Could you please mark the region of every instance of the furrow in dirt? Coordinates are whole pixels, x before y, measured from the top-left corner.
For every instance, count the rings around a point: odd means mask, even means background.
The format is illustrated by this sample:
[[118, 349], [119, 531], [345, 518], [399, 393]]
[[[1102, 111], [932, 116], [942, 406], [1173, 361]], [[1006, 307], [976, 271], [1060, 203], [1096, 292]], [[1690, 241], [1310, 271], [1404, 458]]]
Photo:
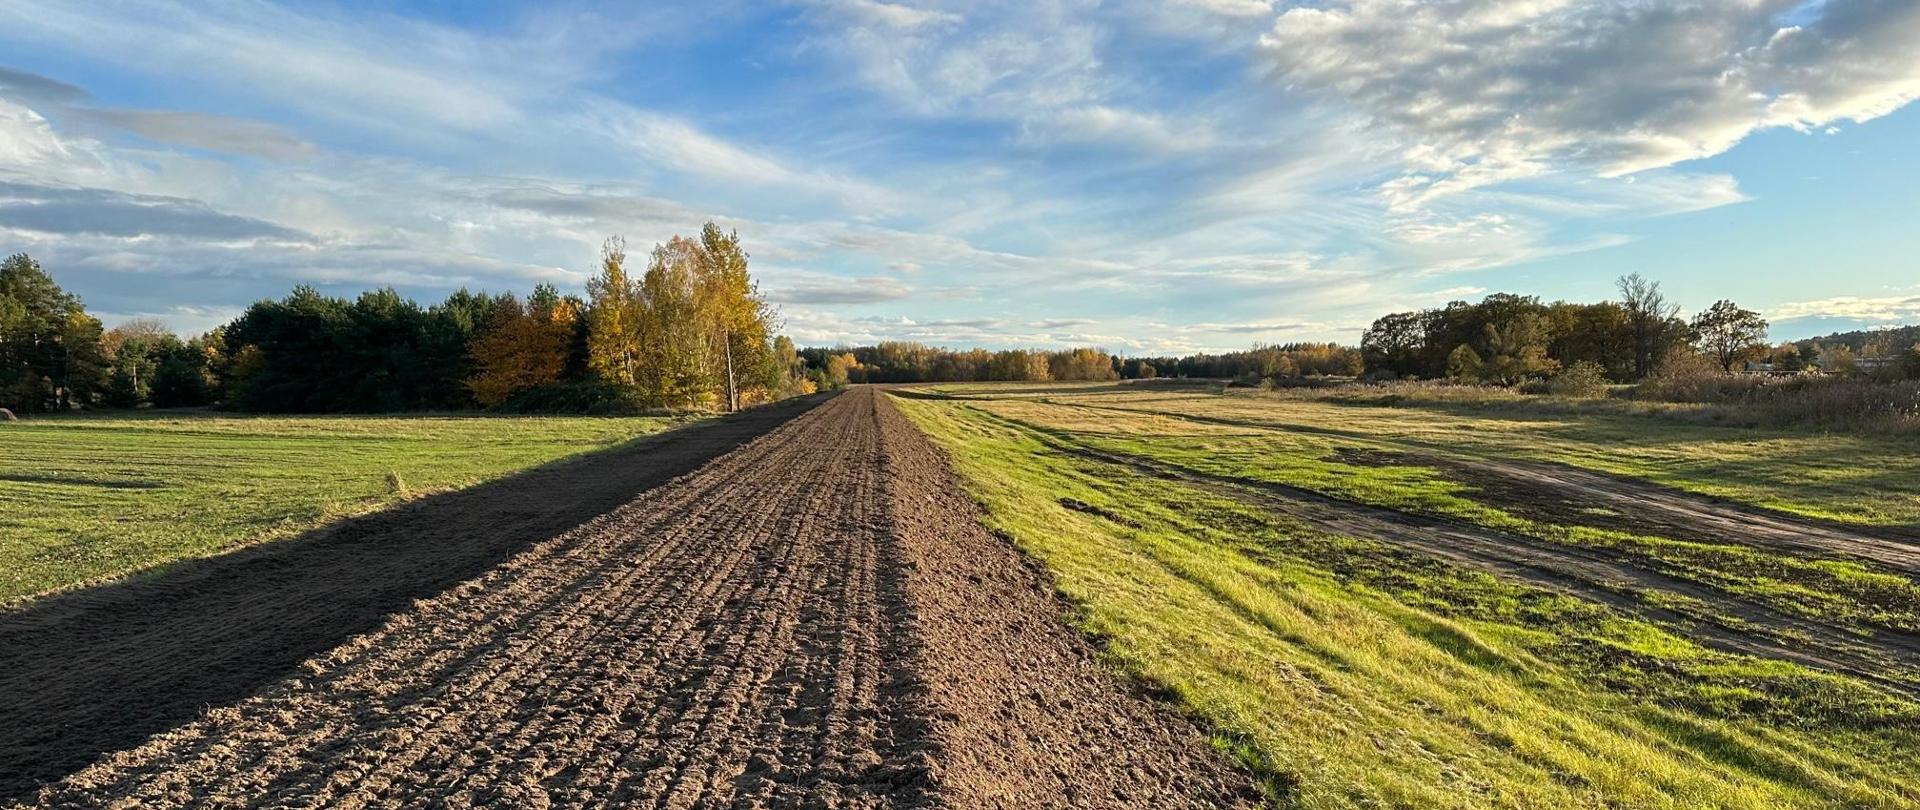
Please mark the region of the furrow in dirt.
[[935, 449], [876, 391], [861, 389], [829, 400], [693, 471], [411, 604], [245, 696], [120, 750], [21, 799], [39, 806], [491, 806], [774, 807], [1245, 807], [1260, 799], [1247, 776], [1218, 758], [1194, 724], [1134, 692], [1095, 662], [1093, 648], [1071, 630], [1043, 575], [1005, 541], [984, 531]]
[[[186, 723], [210, 708], [229, 705], [295, 673], [305, 659], [327, 652], [407, 611], [416, 602], [481, 574], [535, 544], [562, 534], [791, 420], [818, 400], [788, 403], [681, 428], [618, 449], [554, 463], [468, 489], [429, 497], [292, 538], [204, 560], [177, 563], [162, 577], [142, 577], [52, 596], [0, 615], [0, 803], [20, 797], [109, 753]], [[550, 544], [548, 553], [563, 552], [567, 544]]]

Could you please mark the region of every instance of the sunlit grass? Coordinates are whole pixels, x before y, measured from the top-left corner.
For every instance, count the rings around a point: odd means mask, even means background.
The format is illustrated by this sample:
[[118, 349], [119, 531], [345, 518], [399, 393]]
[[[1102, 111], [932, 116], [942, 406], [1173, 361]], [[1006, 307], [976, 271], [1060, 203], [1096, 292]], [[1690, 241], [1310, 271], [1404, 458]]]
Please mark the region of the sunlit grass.
[[1561, 409], [1525, 396], [1469, 389], [1472, 398], [1387, 405], [1385, 400], [1328, 392], [1217, 394], [1206, 390], [1063, 383], [1024, 392], [987, 385], [941, 386], [942, 391], [995, 398], [1052, 399], [1088, 406], [1163, 413], [1163, 418], [1217, 420], [1206, 428], [1196, 425], [1172, 431], [1196, 436], [1217, 427], [1278, 428], [1400, 448], [1557, 462], [1802, 515], [1858, 524], [1920, 525], [1920, 434], [1848, 433], [1706, 424], [1662, 417], [1663, 409], [1589, 408], [1574, 402]]
[[[1072, 432], [1074, 440], [1197, 467], [1220, 465], [1244, 476], [1253, 470], [1412, 508], [1444, 509], [1473, 503], [1430, 468], [1329, 468], [1329, 434], [1276, 437], [1269, 431], [1146, 414], [1130, 415], [1019, 401], [1027, 396], [989, 402], [899, 401], [913, 419], [948, 450], [971, 493], [988, 509], [987, 521], [1054, 572], [1061, 590], [1081, 606], [1083, 629], [1105, 639], [1114, 663], [1162, 689], [1215, 730], [1221, 745], [1260, 771], [1289, 807], [1893, 807], [1920, 803], [1916, 706], [1854, 681], [1782, 662], [1726, 655], [1599, 605], [1498, 579], [1371, 542], [1325, 535], [1227, 497], [1061, 451], [1052, 430]], [[1116, 395], [1139, 408], [1163, 393]]]
[[447, 416], [254, 418], [193, 412], [162, 412], [126, 416], [41, 418], [0, 425], [0, 605], [40, 593], [280, 537], [416, 495], [468, 485], [579, 452], [604, 448], [672, 426], [674, 419], [565, 417], [504, 418]]

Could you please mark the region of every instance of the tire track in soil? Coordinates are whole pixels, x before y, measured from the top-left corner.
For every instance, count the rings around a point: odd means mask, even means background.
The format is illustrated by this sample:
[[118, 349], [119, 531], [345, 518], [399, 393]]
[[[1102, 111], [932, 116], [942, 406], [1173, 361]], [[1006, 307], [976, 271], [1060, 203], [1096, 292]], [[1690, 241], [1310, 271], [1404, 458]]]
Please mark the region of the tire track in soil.
[[664, 486], [394, 614], [387, 622], [301, 663], [297, 673], [50, 784], [28, 801], [39, 806], [478, 806], [789, 807], [1246, 807], [1259, 799], [1248, 777], [1219, 760], [1193, 724], [1130, 690], [1095, 663], [1091, 646], [1070, 630], [1042, 572], [978, 525], [976, 507], [960, 494], [940, 454], [877, 391], [856, 388]]

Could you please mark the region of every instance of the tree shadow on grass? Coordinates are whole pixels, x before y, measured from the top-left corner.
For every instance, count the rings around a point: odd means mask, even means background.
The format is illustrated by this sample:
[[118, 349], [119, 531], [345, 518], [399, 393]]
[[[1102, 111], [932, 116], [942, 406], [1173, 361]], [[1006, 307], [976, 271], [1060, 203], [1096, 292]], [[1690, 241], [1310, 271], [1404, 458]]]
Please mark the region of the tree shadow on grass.
[[388, 510], [346, 520], [289, 539], [175, 564], [165, 570], [48, 597], [0, 614], [0, 806], [30, 797], [40, 786], [194, 719], [208, 708], [232, 704], [290, 673], [301, 661], [378, 627], [391, 615], [493, 567], [532, 544], [565, 532], [779, 426], [823, 399], [807, 397], [657, 434], [610, 450], [562, 460], [464, 490], [425, 497]]

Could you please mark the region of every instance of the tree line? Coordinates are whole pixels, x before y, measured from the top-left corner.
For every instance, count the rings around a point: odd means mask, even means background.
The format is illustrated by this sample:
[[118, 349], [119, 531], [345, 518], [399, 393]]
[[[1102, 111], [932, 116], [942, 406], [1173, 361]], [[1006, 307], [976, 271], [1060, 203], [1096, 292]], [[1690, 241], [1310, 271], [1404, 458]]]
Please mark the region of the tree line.
[[1377, 376], [1442, 378], [1507, 385], [1575, 370], [1621, 383], [1644, 378], [1675, 354], [1694, 350], [1710, 357], [1721, 370], [1737, 371], [1744, 362], [1768, 357], [1767, 322], [1754, 312], [1723, 299], [1689, 320], [1678, 317], [1679, 307], [1662, 292], [1659, 285], [1635, 274], [1618, 279], [1619, 299], [1594, 303], [1542, 302], [1538, 297], [1499, 293], [1475, 303], [1455, 301], [1439, 308], [1390, 314], [1375, 320], [1362, 336], [1363, 363]]
[[645, 408], [732, 408], [813, 390], [792, 341], [774, 335], [773, 313], [756, 287], [739, 237], [708, 222], [696, 239], [676, 236], [654, 249], [639, 273], [630, 272], [623, 242], [609, 239], [584, 297], [563, 296], [552, 285], [538, 285], [526, 296], [457, 291], [440, 303], [424, 306], [386, 288], [348, 300], [302, 285], [282, 299], [256, 302], [234, 320], [199, 337], [184, 341], [156, 322], [137, 320], [108, 331], [30, 257], [16, 254], [0, 265], [0, 406], [23, 413], [103, 406], [192, 406], [218, 402], [231, 409], [266, 412], [381, 412], [489, 408], [510, 411], [612, 412]]
[[804, 349], [799, 352], [809, 378], [817, 388], [833, 388], [852, 383], [963, 382], [990, 381], [1092, 381], [1170, 377], [1268, 379], [1314, 376], [1358, 376], [1364, 369], [1360, 350], [1331, 343], [1297, 343], [1258, 346], [1238, 352], [1149, 357], [1124, 357], [1099, 348], [986, 350], [978, 348], [955, 350], [906, 341], [887, 341], [870, 346]]
[[852, 383], [881, 383], [999, 381], [1109, 380], [1120, 379], [1122, 363], [1106, 351], [1089, 348], [1054, 351], [1026, 349], [991, 351], [984, 349], [951, 350], [908, 341], [885, 341], [872, 346], [804, 349], [799, 352], [809, 378], [817, 388], [836, 388]]
[[236, 319], [199, 337], [183, 340], [155, 321], [135, 320], [108, 331], [24, 253], [0, 262], [0, 407], [29, 412], [95, 407], [223, 405], [236, 410], [271, 412], [381, 412], [486, 408], [514, 412], [614, 412], [650, 408], [724, 409], [856, 383], [1227, 378], [1250, 382], [1310, 378], [1442, 378], [1499, 385], [1551, 378], [1585, 386], [1642, 380], [1660, 369], [1703, 366], [1724, 373], [1755, 362], [1782, 373], [1815, 368], [1920, 380], [1920, 332], [1892, 330], [1769, 346], [1764, 318], [1725, 299], [1684, 320], [1658, 284], [1632, 274], [1618, 280], [1619, 299], [1579, 304], [1504, 293], [1381, 317], [1365, 330], [1359, 348], [1330, 343], [1262, 345], [1238, 352], [1126, 358], [1098, 348], [951, 350], [902, 340], [861, 347], [800, 349], [775, 330], [775, 314], [760, 295], [739, 237], [707, 222], [696, 238], [676, 236], [652, 249], [643, 268], [631, 268], [624, 241], [608, 239], [583, 298], [541, 283], [525, 296], [458, 291], [426, 307], [385, 288], [348, 300], [299, 285], [283, 299], [256, 302]]

